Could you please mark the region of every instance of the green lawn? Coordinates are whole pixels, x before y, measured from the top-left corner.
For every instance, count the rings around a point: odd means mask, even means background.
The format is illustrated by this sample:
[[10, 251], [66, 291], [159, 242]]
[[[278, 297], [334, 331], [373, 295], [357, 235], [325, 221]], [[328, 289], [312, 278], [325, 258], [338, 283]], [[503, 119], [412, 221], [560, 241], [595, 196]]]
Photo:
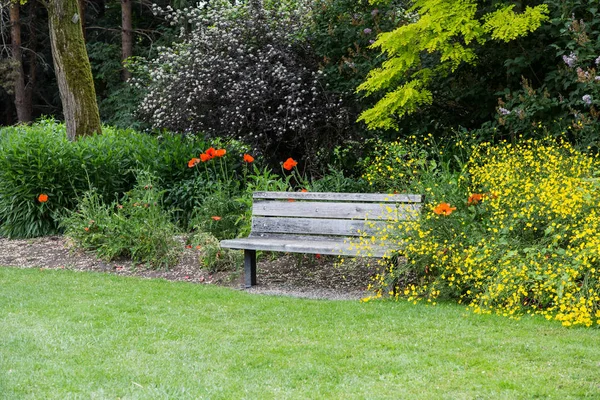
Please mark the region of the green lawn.
[[0, 268], [0, 398], [16, 399], [123, 398], [168, 399], [243, 399], [325, 398], [344, 399], [465, 399], [600, 398], [600, 329], [568, 329], [535, 317], [517, 321], [494, 316], [476, 316], [453, 304], [433, 307], [386, 302], [321, 301], [252, 295], [218, 287], [81, 272]]

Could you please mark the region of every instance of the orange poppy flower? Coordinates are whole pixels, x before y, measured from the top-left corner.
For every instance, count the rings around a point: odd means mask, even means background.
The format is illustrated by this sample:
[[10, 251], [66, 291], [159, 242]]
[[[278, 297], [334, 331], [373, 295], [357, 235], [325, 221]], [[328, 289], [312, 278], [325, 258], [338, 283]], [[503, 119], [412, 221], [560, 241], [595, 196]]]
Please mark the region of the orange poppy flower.
[[208, 149], [207, 149], [205, 153], [212, 158], [213, 156], [214, 158], [215, 154], [216, 150], [212, 147]]
[[455, 209], [456, 211], [456, 207], [452, 207], [447, 203], [443, 202], [436, 206], [433, 210], [433, 212], [439, 215], [443, 215], [447, 216], [451, 214]]
[[48, 195], [44, 194], [40, 194], [38, 197], [38, 201], [41, 203], [44, 203], [48, 201]]
[[297, 165], [297, 161], [291, 158], [288, 158], [283, 164], [283, 168], [289, 171], [290, 170]]
[[483, 194], [473, 193], [468, 198], [467, 204], [470, 205], [475, 205], [479, 203], [483, 198]]
[[201, 161], [199, 158], [192, 158], [188, 163], [188, 167], [191, 168], [193, 167]]
[[86, 231], [89, 231], [89, 227], [84, 227], [85, 232]]
[[215, 150], [214, 155], [216, 157], [223, 157], [226, 153], [226, 149], [217, 149], [219, 150]]
[[308, 190], [306, 189], [301, 189], [301, 192], [308, 192]]
[[248, 163], [252, 163], [254, 161], [254, 157], [252, 157], [252, 156], [248, 154], [244, 154], [243, 159], [244, 161]]
[[205, 153], [202, 154], [200, 154], [200, 160], [203, 162], [205, 162], [211, 159], [213, 157]]
[[219, 216], [212, 216], [211, 218], [216, 221], [222, 220], [221, 219], [221, 217]]

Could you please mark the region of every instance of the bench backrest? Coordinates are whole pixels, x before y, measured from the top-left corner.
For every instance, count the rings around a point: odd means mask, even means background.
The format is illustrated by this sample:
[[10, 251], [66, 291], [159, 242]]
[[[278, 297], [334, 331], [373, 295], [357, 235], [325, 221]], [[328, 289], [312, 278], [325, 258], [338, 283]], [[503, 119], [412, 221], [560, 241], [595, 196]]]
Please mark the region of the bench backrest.
[[370, 233], [386, 227], [392, 221], [412, 220], [418, 217], [423, 199], [423, 195], [407, 194], [318, 193], [308, 192], [254, 192], [253, 197], [252, 236], [262, 236], [269, 234], [344, 236], [360, 236], [365, 233]]

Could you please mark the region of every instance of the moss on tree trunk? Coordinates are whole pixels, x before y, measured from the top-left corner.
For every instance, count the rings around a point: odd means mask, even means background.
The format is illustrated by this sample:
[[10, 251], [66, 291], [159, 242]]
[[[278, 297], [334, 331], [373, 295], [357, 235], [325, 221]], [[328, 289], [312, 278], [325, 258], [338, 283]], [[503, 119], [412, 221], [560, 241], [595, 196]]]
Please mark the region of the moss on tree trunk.
[[72, 141], [77, 137], [101, 132], [101, 125], [91, 69], [86, 49], [81, 25], [77, 0], [49, 0], [45, 3], [48, 10], [50, 35], [51, 39], [53, 60], [61, 98], [68, 137]]

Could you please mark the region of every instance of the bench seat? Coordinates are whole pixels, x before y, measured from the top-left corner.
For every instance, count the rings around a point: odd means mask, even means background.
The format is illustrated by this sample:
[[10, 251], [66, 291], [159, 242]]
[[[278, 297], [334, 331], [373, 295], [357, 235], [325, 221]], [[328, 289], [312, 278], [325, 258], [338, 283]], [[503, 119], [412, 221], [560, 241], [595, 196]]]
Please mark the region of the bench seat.
[[221, 246], [227, 248], [245, 250], [253, 250], [282, 252], [305, 253], [328, 255], [341, 255], [375, 257], [382, 257], [390, 247], [381, 245], [376, 247], [372, 247], [367, 251], [356, 245], [361, 242], [356, 238], [333, 237], [323, 236], [266, 235], [262, 236], [252, 236], [245, 238], [221, 241]]

